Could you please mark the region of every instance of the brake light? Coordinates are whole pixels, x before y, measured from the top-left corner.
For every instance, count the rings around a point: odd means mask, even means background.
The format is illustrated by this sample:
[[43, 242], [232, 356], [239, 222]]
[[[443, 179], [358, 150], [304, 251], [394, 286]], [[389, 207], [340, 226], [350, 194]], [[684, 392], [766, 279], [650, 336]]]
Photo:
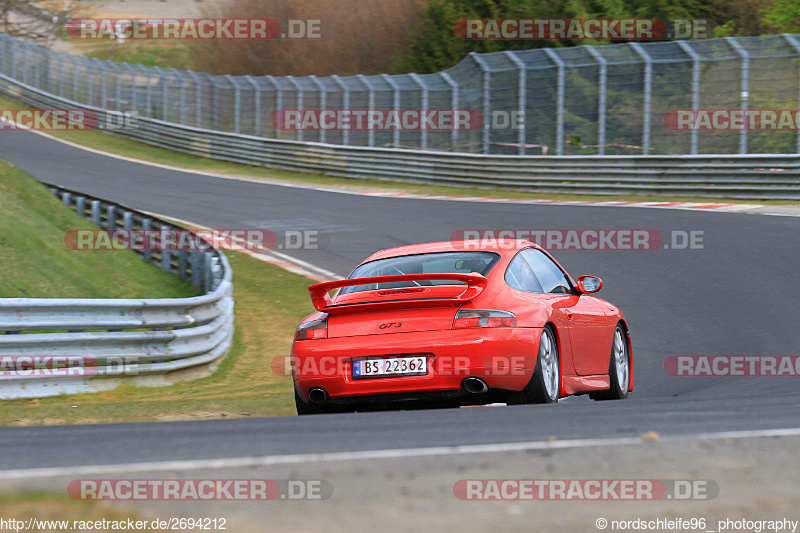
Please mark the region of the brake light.
[[461, 309], [456, 314], [452, 327], [454, 329], [461, 328], [484, 327], [515, 327], [515, 315], [511, 312], [495, 310]]
[[323, 319], [300, 324], [296, 330], [294, 339], [297, 341], [301, 340], [324, 339], [328, 337], [327, 332], [327, 318]]

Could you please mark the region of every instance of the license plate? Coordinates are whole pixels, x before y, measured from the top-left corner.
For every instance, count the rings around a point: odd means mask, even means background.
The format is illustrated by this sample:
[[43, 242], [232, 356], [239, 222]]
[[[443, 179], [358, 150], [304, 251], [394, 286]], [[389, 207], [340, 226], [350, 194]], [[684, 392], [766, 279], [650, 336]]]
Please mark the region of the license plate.
[[405, 357], [375, 358], [357, 360], [353, 361], [353, 365], [352, 370], [354, 378], [363, 378], [416, 375], [427, 375], [427, 357], [423, 356], [409, 356]]

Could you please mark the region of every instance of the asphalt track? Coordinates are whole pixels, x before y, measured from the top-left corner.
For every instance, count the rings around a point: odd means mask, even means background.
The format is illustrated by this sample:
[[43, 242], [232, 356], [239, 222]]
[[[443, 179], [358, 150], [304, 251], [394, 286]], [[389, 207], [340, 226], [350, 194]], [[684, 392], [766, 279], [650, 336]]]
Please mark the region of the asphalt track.
[[632, 329], [635, 364], [635, 391], [626, 402], [593, 403], [582, 397], [553, 406], [522, 406], [217, 421], [61, 427], [0, 428], [0, 471], [23, 468], [407, 448], [608, 437], [631, 437], [652, 429], [663, 435], [687, 435], [704, 432], [800, 427], [800, 389], [797, 378], [680, 378], [667, 375], [662, 365], [669, 355], [800, 355], [800, 284], [796, 273], [800, 262], [800, 219], [794, 217], [629, 208], [472, 203], [374, 197], [217, 178], [142, 165], [83, 151], [35, 134], [18, 132], [0, 132], [0, 156], [39, 179], [145, 210], [215, 228], [318, 229], [322, 235], [323, 249], [283, 252], [343, 276], [358, 262], [376, 250], [410, 243], [445, 240], [457, 229], [655, 229], [667, 234], [672, 231], [703, 231], [703, 250], [609, 251], [562, 251], [554, 254], [573, 275], [596, 274], [605, 280], [600, 296], [622, 307]]

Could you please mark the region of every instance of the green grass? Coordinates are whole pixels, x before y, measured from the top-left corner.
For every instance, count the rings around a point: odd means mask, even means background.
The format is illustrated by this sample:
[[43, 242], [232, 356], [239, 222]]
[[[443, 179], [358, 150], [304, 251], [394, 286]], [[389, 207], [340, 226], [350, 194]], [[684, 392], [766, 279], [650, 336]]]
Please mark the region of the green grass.
[[[242, 254], [228, 253], [234, 273], [236, 325], [232, 349], [211, 376], [156, 389], [127, 384], [107, 392], [24, 400], [0, 401], [0, 425], [30, 425], [149, 421], [294, 414], [291, 379], [272, 369], [273, 360], [289, 355], [295, 325], [313, 309], [307, 290], [311, 280]], [[143, 261], [131, 251], [70, 251], [64, 244], [64, 233], [70, 229], [89, 227], [87, 221], [65, 207], [43, 186], [9, 164], [0, 161], [0, 274], [0, 297], [182, 297], [197, 294], [191, 285]]]
[[288, 356], [295, 327], [304, 316], [313, 310], [307, 290], [312, 281], [240, 253], [227, 253], [234, 272], [234, 296], [236, 304], [236, 325], [232, 349], [214, 374], [208, 377], [155, 389], [125, 385], [113, 390], [97, 393], [24, 400], [0, 401], [0, 425], [37, 425], [161, 421], [235, 417], [295, 415], [291, 378], [273, 371], [272, 364], [276, 358]]
[[[246, 177], [291, 184], [314, 185], [350, 190], [373, 191], [394, 191], [414, 194], [523, 199], [612, 201], [692, 201], [707, 203], [718, 201], [778, 205], [800, 205], [800, 201], [782, 200], [743, 200], [716, 198], [640, 195], [592, 195], [539, 193], [494, 189], [449, 187], [370, 179], [352, 179], [236, 164], [213, 160], [199, 156], [166, 150], [98, 131], [57, 131], [50, 134], [64, 140], [110, 153], [147, 162], [172, 166], [192, 171], [207, 172], [238, 177]], [[25, 107], [4, 97], [0, 97], [0, 108], [17, 109]]]
[[0, 278], [0, 297], [7, 298], [23, 297], [38, 298], [157, 298], [194, 296], [199, 292], [190, 284], [143, 261], [131, 251], [77, 251], [68, 249], [64, 241], [65, 233], [72, 229], [92, 228], [91, 223], [65, 207], [42, 185], [8, 163], [0, 161]]
[[182, 44], [159, 43], [158, 41], [131, 41], [122, 45], [112, 42], [108, 42], [85, 54], [87, 57], [133, 64], [141, 64], [145, 66], [156, 66], [164, 68], [191, 69], [193, 65], [192, 57], [190, 51]]

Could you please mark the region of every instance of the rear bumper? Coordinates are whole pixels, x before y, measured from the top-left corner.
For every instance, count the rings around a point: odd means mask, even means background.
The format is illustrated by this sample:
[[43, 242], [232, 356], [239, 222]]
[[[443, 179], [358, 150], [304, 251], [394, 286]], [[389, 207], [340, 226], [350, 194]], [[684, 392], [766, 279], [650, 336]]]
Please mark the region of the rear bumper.
[[[529, 381], [535, 366], [541, 328], [471, 328], [465, 329], [400, 333], [346, 337], [294, 342], [292, 349], [292, 371], [296, 390], [302, 400], [308, 403], [308, 391], [314, 387], [324, 388], [332, 400], [361, 397], [397, 394], [404, 398], [413, 398], [417, 392], [421, 398], [431, 391], [458, 391], [464, 378], [472, 376], [483, 378], [491, 389], [522, 390]], [[352, 374], [352, 361], [357, 358], [423, 354], [428, 358], [428, 375], [353, 379]]]

